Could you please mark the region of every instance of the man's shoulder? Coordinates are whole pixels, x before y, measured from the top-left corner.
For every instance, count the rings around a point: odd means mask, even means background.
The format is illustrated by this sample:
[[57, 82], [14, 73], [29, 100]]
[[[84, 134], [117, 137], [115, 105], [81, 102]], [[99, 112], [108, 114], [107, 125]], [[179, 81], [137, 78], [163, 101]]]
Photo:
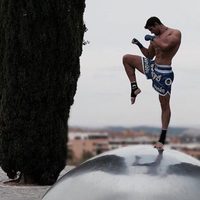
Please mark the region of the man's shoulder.
[[181, 34], [181, 31], [177, 29], [171, 28], [170, 27], [170, 32], [176, 34]]
[[181, 37], [181, 31], [177, 29], [171, 28], [169, 30], [169, 36], [172, 36], [180, 39]]

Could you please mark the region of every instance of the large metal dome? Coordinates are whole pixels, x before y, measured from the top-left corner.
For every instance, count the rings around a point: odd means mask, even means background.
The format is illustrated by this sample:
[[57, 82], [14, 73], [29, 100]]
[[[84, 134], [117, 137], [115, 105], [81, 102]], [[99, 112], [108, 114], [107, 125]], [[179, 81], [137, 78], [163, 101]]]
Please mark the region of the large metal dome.
[[162, 153], [159, 154], [158, 151], [151, 146], [139, 145], [135, 146], [126, 147], [104, 153], [85, 162], [67, 173], [53, 186], [50, 189], [43, 198], [43, 200], [198, 200], [200, 196], [200, 161], [183, 153], [173, 150], [167, 149]]

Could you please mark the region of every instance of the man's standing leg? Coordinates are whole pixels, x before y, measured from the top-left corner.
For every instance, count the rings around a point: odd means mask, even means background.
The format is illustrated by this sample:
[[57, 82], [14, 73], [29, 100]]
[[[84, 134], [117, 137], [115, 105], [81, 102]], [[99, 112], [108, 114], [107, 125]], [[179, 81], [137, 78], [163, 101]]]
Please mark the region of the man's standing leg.
[[164, 96], [159, 95], [159, 99], [161, 107], [161, 116], [162, 128], [159, 140], [157, 144], [155, 146], [156, 148], [161, 149], [163, 148], [163, 146], [165, 143], [167, 131], [169, 124], [171, 116], [170, 101], [170, 95], [168, 94]]

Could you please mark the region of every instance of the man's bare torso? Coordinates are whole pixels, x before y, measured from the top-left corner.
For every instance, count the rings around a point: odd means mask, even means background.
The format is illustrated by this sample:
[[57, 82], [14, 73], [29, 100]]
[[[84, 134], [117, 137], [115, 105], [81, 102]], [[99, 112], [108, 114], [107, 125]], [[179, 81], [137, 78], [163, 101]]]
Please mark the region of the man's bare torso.
[[[152, 42], [152, 45], [154, 49], [155, 53], [155, 61], [157, 64], [164, 65], [171, 65], [173, 57], [174, 57], [178, 50], [181, 42], [181, 35], [180, 31], [173, 29], [169, 28], [165, 28], [167, 29], [157, 36], [156, 37], [155, 42]], [[160, 45], [161, 44], [163, 45]]]

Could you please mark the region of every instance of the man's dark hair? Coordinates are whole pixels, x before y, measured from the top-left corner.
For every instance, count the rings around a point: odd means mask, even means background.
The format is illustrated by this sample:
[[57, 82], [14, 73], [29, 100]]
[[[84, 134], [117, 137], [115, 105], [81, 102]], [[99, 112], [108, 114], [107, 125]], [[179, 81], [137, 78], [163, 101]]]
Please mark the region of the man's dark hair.
[[147, 29], [152, 26], [155, 26], [155, 23], [162, 24], [162, 23], [159, 18], [158, 18], [154, 16], [155, 17], [151, 17], [148, 19], [144, 28]]

